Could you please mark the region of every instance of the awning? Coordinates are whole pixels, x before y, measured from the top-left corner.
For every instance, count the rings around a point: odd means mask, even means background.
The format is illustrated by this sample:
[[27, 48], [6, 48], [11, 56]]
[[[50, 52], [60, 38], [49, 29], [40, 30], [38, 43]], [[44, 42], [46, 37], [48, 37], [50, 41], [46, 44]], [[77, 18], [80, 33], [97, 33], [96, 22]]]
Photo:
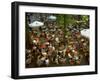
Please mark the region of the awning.
[[51, 15], [51, 16], [48, 17], [49, 20], [56, 20], [56, 16]]
[[30, 22], [29, 27], [34, 28], [35, 27], [39, 27], [44, 25], [44, 23], [39, 21], [35, 21], [31, 23]]
[[81, 35], [85, 36], [86, 37], [90, 38], [90, 29], [84, 29], [82, 30], [81, 31]]

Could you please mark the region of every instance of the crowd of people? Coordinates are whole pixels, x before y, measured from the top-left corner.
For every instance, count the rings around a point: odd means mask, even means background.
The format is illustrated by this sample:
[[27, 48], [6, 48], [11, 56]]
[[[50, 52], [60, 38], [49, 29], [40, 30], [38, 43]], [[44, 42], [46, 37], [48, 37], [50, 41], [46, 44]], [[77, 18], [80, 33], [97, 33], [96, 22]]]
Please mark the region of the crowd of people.
[[26, 39], [27, 37], [26, 44], [26, 58], [25, 62], [26, 64], [26, 68], [41, 67], [45, 67], [62, 66], [66, 66], [83, 65], [88, 65], [89, 63], [89, 39], [81, 35], [80, 31], [74, 31], [73, 29], [69, 31], [68, 30], [69, 34], [65, 34], [64, 28], [63, 30], [62, 28], [58, 26], [56, 22], [51, 22], [51, 21], [47, 23], [43, 26], [37, 28], [33, 28], [27, 32], [29, 33], [27, 34], [26, 35]]

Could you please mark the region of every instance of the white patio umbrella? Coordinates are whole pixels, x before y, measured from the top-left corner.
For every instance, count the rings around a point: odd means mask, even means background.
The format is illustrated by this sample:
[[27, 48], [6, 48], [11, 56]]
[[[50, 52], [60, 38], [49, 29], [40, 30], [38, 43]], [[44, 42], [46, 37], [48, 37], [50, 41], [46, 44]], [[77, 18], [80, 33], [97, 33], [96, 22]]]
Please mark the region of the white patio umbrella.
[[86, 37], [90, 38], [90, 29], [84, 29], [82, 30], [81, 31], [81, 35], [85, 36]]
[[55, 16], [52, 15], [48, 17], [48, 19], [52, 20], [56, 20], [56, 16]]
[[39, 27], [44, 25], [44, 23], [39, 21], [35, 21], [31, 23], [30, 22], [29, 27], [34, 28], [35, 27]]

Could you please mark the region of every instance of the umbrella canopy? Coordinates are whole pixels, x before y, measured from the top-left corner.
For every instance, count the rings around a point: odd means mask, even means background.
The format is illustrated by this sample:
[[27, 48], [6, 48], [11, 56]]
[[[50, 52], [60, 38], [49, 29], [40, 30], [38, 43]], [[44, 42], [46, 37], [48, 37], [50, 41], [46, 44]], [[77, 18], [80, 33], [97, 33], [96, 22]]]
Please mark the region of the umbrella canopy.
[[52, 20], [56, 20], [56, 16], [55, 16], [52, 15], [48, 17], [48, 19]]
[[90, 33], [90, 29], [84, 29], [82, 30], [81, 31], [81, 35], [82, 35], [86, 37], [91, 38], [89, 37]]
[[35, 27], [39, 27], [44, 25], [44, 23], [39, 21], [35, 21], [31, 23], [30, 22], [29, 27], [34, 28]]

